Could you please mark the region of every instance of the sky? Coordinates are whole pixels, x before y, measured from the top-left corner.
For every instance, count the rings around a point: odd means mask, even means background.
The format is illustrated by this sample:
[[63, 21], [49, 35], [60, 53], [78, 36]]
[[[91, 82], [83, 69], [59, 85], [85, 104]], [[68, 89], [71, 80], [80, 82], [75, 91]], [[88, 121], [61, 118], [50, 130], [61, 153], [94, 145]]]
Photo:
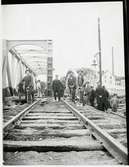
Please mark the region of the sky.
[[54, 74], [61, 76], [65, 75], [69, 69], [84, 67], [91, 67], [94, 56], [98, 51], [98, 16], [100, 19], [101, 39], [102, 59], [102, 69], [112, 71], [112, 47], [114, 47], [114, 53], [115, 75], [124, 75], [124, 51], [123, 28], [123, 13], [122, 2], [99, 2], [93, 3], [64, 3], [56, 4], [58, 3], [48, 4], [37, 4], [15, 5], [2, 5], [3, 29], [3, 39], [12, 40], [36, 40], [53, 39], [53, 52]]

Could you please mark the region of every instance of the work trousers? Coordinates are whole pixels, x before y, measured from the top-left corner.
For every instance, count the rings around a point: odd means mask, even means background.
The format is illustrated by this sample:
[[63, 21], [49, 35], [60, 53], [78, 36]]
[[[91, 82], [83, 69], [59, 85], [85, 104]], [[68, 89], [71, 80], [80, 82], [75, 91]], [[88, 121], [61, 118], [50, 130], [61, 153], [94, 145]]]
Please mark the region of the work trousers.
[[79, 99], [80, 103], [84, 103], [84, 89], [83, 88], [79, 88]]
[[25, 88], [25, 99], [27, 103], [30, 103], [34, 101], [34, 93], [33, 88]]
[[54, 90], [54, 99], [56, 100], [58, 96], [58, 101], [60, 101], [61, 97], [61, 92], [58, 90]]
[[97, 108], [100, 110], [104, 111], [103, 101], [102, 97], [97, 97]]
[[75, 102], [75, 98], [76, 90], [75, 88], [69, 88], [71, 97], [73, 102]]
[[37, 91], [38, 91], [38, 97], [41, 97], [41, 89], [39, 87]]

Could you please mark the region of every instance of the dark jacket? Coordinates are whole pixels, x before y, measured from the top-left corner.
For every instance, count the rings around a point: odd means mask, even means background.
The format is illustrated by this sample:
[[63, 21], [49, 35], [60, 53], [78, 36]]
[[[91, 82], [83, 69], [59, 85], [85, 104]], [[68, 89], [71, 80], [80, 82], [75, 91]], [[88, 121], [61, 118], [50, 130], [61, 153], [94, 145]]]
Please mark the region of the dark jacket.
[[33, 83], [33, 79], [31, 75], [26, 75], [23, 79], [22, 81], [25, 82], [25, 87], [33, 87], [34, 86]]
[[24, 93], [23, 84], [22, 80], [18, 85], [18, 93]]
[[103, 103], [108, 107], [110, 106], [109, 99], [109, 92], [105, 89], [104, 88], [104, 93], [102, 99], [103, 99]]
[[104, 88], [104, 93], [103, 97], [107, 99], [109, 98], [109, 92], [105, 89]]
[[59, 80], [55, 80], [57, 79], [53, 80], [52, 85], [53, 92], [54, 91], [61, 91], [63, 86], [62, 85], [61, 81]]
[[104, 89], [102, 87], [98, 87], [97, 89], [96, 87], [96, 91], [95, 94], [96, 92], [96, 97], [101, 97], [101, 99], [104, 95]]

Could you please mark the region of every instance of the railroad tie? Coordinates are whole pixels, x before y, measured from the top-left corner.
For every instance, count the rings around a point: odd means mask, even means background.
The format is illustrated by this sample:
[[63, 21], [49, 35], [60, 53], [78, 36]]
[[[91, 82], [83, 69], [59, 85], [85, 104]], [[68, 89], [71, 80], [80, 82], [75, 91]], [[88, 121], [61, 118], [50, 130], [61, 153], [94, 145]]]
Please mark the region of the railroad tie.
[[79, 140], [71, 139], [72, 138], [63, 140], [62, 141], [59, 137], [58, 141], [57, 139], [46, 140], [45, 138], [43, 141], [8, 141], [4, 141], [4, 151], [45, 151], [61, 151], [59, 152], [66, 151], [90, 151], [103, 150], [104, 148], [101, 144], [96, 141], [89, 140], [85, 139], [82, 143], [79, 137]]

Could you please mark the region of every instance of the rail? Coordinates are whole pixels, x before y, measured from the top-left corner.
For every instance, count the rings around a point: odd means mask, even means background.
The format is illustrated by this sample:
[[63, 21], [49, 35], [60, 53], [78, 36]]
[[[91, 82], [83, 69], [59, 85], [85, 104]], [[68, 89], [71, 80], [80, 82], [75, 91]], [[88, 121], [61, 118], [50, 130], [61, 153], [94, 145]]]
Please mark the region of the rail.
[[126, 119], [126, 116], [116, 113], [115, 113], [111, 111], [110, 113], [114, 115], [116, 115], [122, 118]]
[[67, 102], [64, 100], [62, 100], [67, 107], [72, 111], [74, 115], [78, 117], [82, 120], [86, 127], [89, 127], [92, 132], [93, 136], [94, 136], [101, 142], [111, 155], [117, 159], [120, 163], [127, 164], [128, 162], [128, 155], [126, 147], [125, 147], [115, 139], [111, 136], [105, 131], [103, 130], [99, 127], [95, 125], [92, 121], [87, 118], [76, 109]]
[[8, 129], [8, 127], [9, 127], [16, 122], [19, 118], [25, 114], [27, 114], [27, 110], [28, 112], [30, 108], [31, 108], [40, 101], [40, 99], [34, 102], [29, 106], [23, 110], [11, 119], [6, 123], [4, 124], [3, 129], [4, 131]]

